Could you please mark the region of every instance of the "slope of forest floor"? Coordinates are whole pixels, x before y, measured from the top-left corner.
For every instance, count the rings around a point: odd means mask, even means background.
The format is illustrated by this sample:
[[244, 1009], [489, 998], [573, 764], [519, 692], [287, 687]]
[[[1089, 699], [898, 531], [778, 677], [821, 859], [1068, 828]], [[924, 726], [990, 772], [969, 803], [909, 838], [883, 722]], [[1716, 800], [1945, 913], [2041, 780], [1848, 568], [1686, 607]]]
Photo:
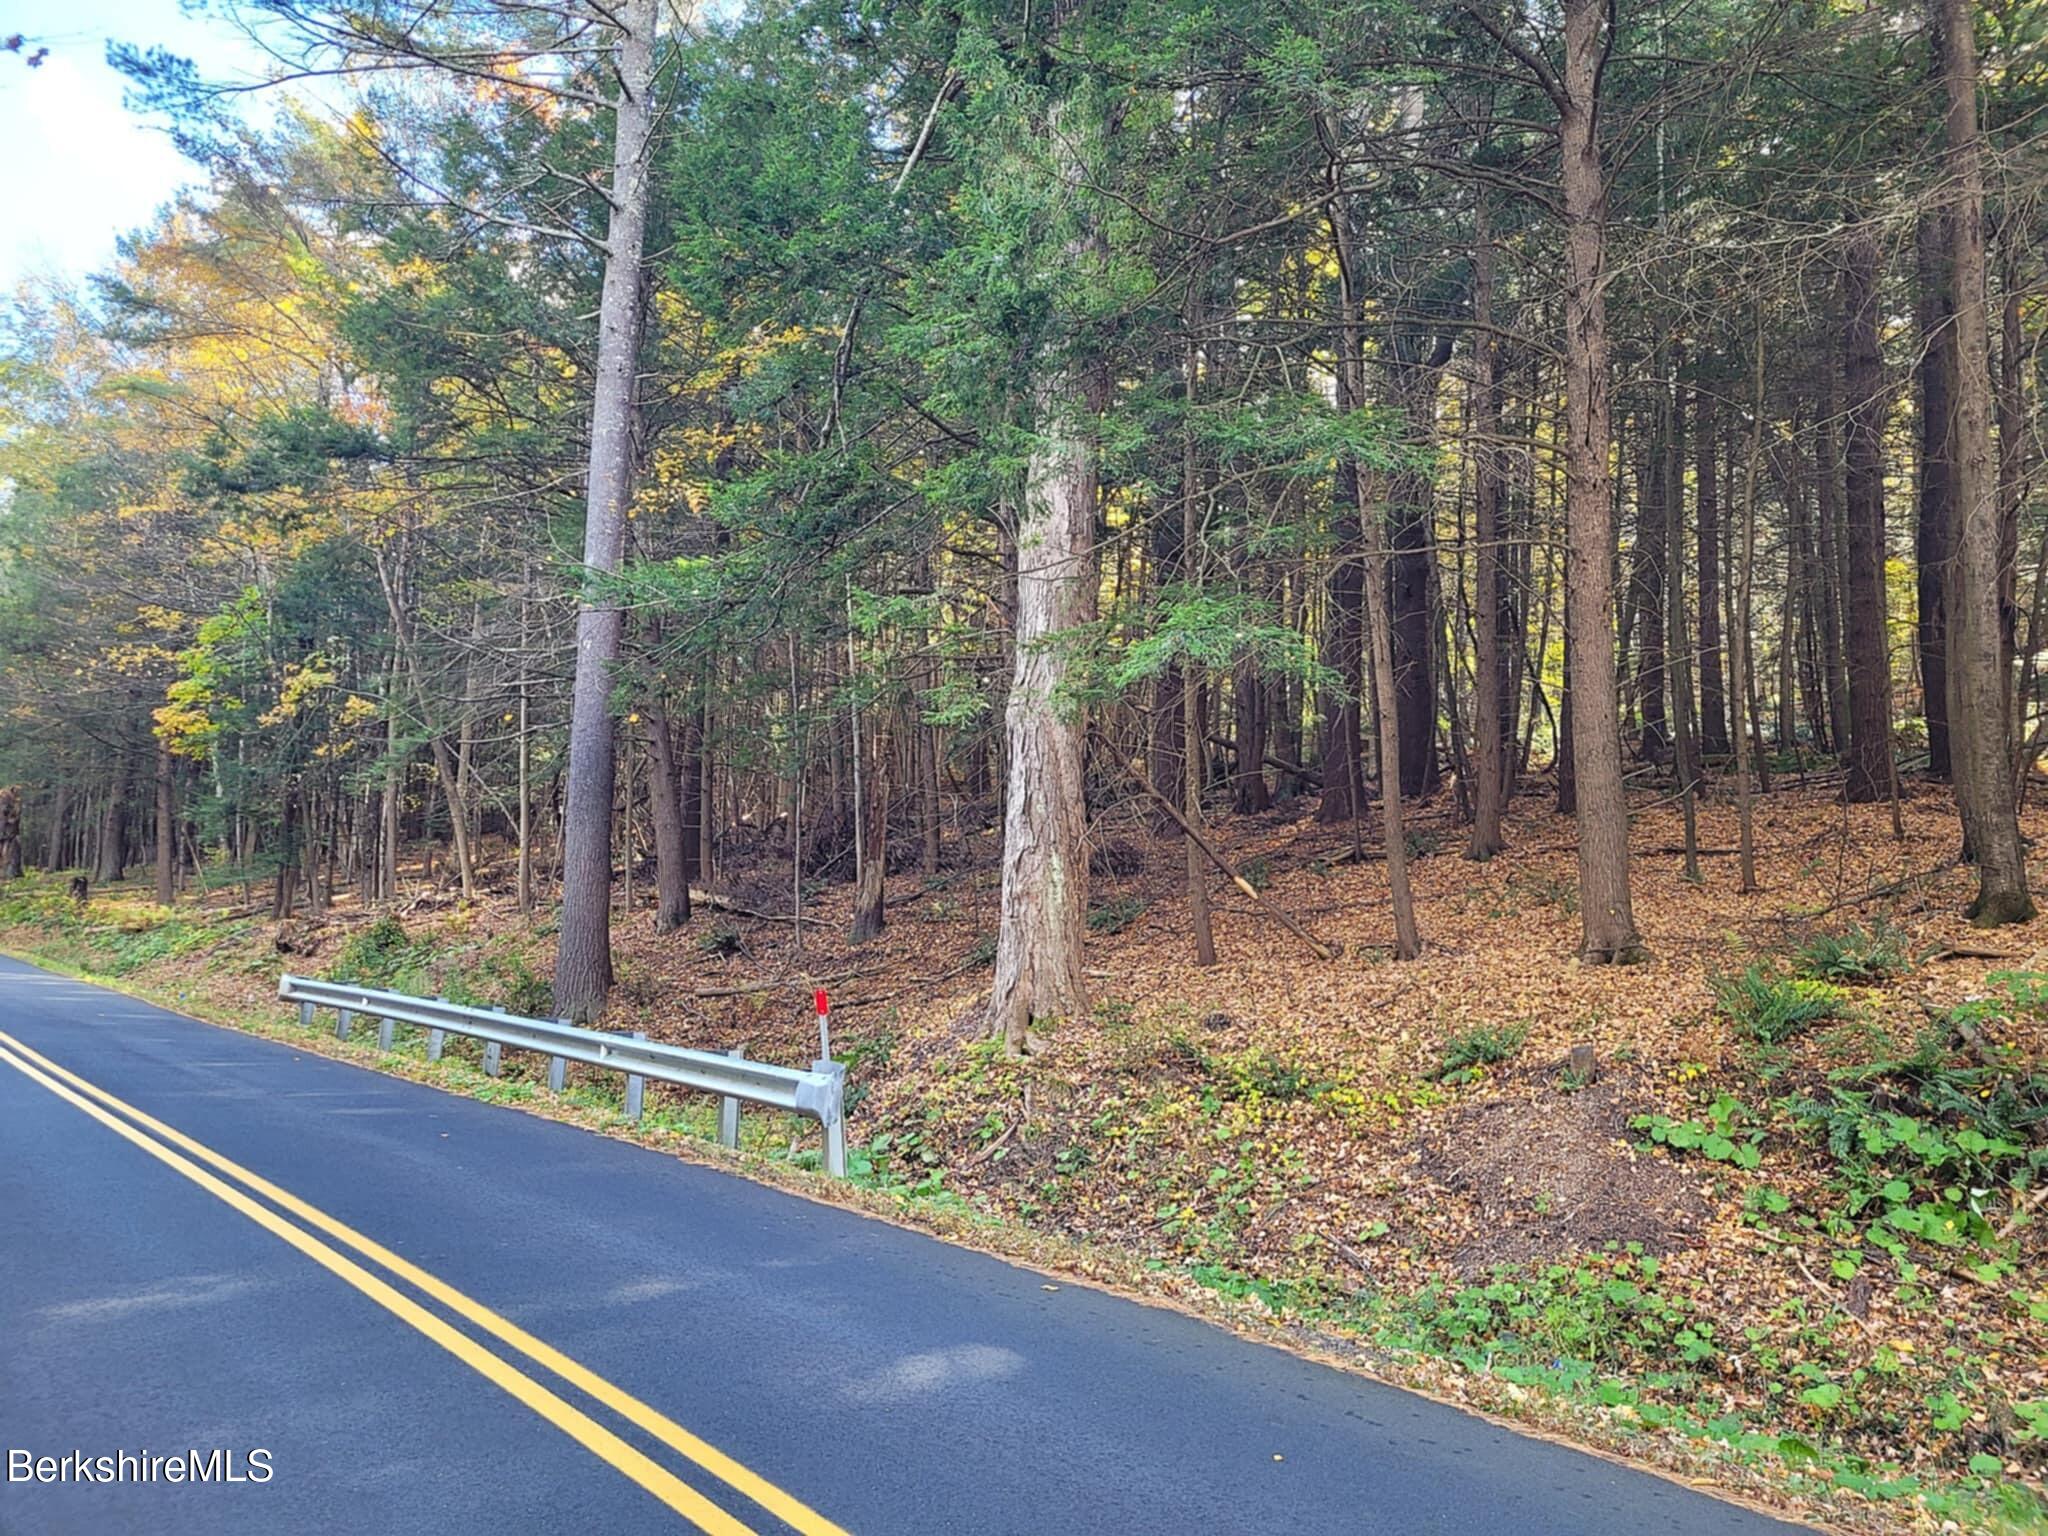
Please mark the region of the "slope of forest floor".
[[[1424, 957], [1393, 961], [1384, 867], [1299, 808], [1221, 823], [1216, 836], [1253, 885], [1343, 955], [1325, 962], [1221, 880], [1214, 888], [1219, 964], [1193, 965], [1181, 848], [1125, 818], [1096, 825], [1089, 961], [1095, 1015], [1053, 1030], [1039, 1055], [1007, 1060], [980, 1025], [996, 922], [995, 838], [968, 835], [935, 877], [895, 876], [884, 936], [846, 944], [847, 887], [813, 891], [798, 949], [784, 875], [741, 876], [681, 933], [657, 937], [644, 907], [620, 923], [617, 1021], [677, 1042], [798, 1063], [816, 1053], [811, 985], [832, 989], [835, 1055], [849, 1064], [854, 1179], [868, 1203], [1030, 1259], [1182, 1302], [1410, 1384], [1862, 1529], [2047, 1529], [2048, 1411], [2048, 922], [1983, 935], [1959, 917], [1971, 887], [1945, 792], [1909, 793], [1895, 840], [1889, 806], [1845, 807], [1818, 784], [1757, 801], [1758, 894], [1738, 893], [1734, 808], [1701, 808], [1702, 881], [1684, 879], [1678, 812], [1645, 802], [1633, 819], [1636, 915], [1653, 959], [1629, 968], [1579, 966], [1572, 824], [1525, 798], [1508, 822], [1509, 852], [1473, 865], [1441, 810], [1424, 810], [1410, 834]], [[551, 935], [497, 896], [468, 908], [430, 890], [385, 917], [349, 905], [279, 927], [225, 892], [166, 911], [119, 887], [75, 908], [53, 876], [0, 892], [0, 943], [220, 1020], [297, 1035], [274, 998], [284, 968], [545, 1012]], [[487, 1080], [458, 1052], [435, 1074], [401, 1044], [381, 1065], [618, 1130], [615, 1084], [577, 1079], [554, 1101], [537, 1061]], [[815, 1132], [764, 1114], [749, 1117], [744, 1157], [757, 1170], [816, 1163]], [[711, 1106], [653, 1095], [641, 1136], [671, 1144], [709, 1134]], [[2029, 836], [2048, 837], [2048, 813], [2028, 812]]]

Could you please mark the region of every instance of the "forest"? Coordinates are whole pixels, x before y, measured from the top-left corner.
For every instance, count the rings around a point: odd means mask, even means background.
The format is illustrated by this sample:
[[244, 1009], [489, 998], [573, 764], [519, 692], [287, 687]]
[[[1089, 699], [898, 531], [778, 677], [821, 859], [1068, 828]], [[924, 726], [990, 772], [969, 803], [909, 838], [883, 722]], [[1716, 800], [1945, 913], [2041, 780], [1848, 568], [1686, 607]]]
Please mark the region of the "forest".
[[[1512, 1380], [1568, 1398], [1685, 1352], [1685, 1382], [1628, 1388], [1632, 1434], [1694, 1416], [1822, 1491], [1952, 1514], [1927, 1489], [1959, 1477], [2016, 1520], [2048, 1457], [2038, 1225], [2048, 1146], [2048, 979], [2034, 974], [2031, 879], [2048, 741], [2048, 8], [2025, 0], [1053, 0], [771, 0], [700, 10], [695, 0], [228, 0], [215, 11], [262, 42], [278, 80], [257, 94], [141, 44], [116, 50], [136, 107], [176, 133], [194, 180], [88, 284], [28, 283], [0, 316], [0, 844], [4, 926], [257, 933], [270, 970], [491, 935], [519, 948], [519, 1010], [712, 1043], [803, 1039], [811, 984], [849, 985], [875, 1178], [980, 1199], [1042, 1232], [1126, 1246], [1264, 1310], [1361, 1284], [1403, 1296], [1404, 1341], [1445, 1360], [1591, 1288], [1626, 1313], [1529, 1355], [1591, 1361], [1579, 1377]], [[1619, 1195], [1588, 1227], [1498, 1197], [1520, 1161]], [[1415, 1161], [1474, 1210], [1451, 1236], [1398, 1207]], [[1705, 1249], [1672, 1313], [1635, 1310], [1663, 1253]], [[1411, 1170], [1339, 1176], [1351, 1136]]]

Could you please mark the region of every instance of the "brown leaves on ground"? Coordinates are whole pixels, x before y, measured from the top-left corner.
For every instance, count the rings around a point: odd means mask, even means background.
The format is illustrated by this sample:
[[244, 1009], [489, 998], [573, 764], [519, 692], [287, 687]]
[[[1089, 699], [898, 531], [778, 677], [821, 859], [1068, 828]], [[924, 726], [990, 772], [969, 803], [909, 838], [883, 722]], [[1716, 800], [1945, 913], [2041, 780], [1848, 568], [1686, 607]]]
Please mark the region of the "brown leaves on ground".
[[[1999, 970], [2048, 969], [2048, 928], [1973, 931], [1961, 915], [1974, 881], [1956, 862], [1958, 822], [1945, 791], [1911, 793], [1895, 841], [1888, 806], [1842, 806], [1829, 785], [1790, 784], [1756, 802], [1759, 893], [1737, 891], [1735, 808], [1716, 799], [1700, 808], [1703, 879], [1685, 880], [1676, 807], [1639, 803], [1632, 824], [1634, 902], [1650, 961], [1630, 968], [1580, 966], [1573, 826], [1533, 793], [1518, 800], [1503, 856], [1474, 865], [1442, 802], [1410, 815], [1422, 958], [1395, 963], [1383, 864], [1352, 861], [1350, 829], [1317, 826], [1307, 806], [1218, 823], [1214, 837], [1271, 902], [1344, 951], [1325, 963], [1218, 877], [1211, 885], [1219, 964], [1193, 965], [1180, 843], [1155, 839], [1134, 808], [1111, 811], [1094, 829], [1093, 1017], [1059, 1022], [1030, 1060], [1006, 1059], [981, 1029], [1000, 878], [992, 834], [950, 841], [940, 877], [892, 876], [886, 932], [859, 947], [844, 941], [852, 888], [828, 887], [806, 911], [800, 942], [772, 863], [732, 872], [744, 911], [701, 909], [683, 932], [656, 936], [644, 901], [615, 925], [620, 977], [612, 1020], [681, 1043], [800, 1063], [816, 1053], [812, 985], [832, 991], [835, 1052], [852, 1062], [852, 1137], [884, 1178], [932, 1184], [1051, 1238], [1105, 1245], [1133, 1264], [1206, 1265], [1253, 1279], [1398, 1298], [1510, 1264], [1536, 1265], [1629, 1247], [1662, 1257], [1657, 1284], [1693, 1317], [1712, 1323], [1720, 1350], [1696, 1387], [1703, 1406], [1912, 1464], [1955, 1466], [1966, 1454], [2033, 1455], [2018, 1437], [1993, 1433], [2018, 1404], [2048, 1396], [2048, 1326], [2012, 1299], [2040, 1281], [2045, 1220], [2018, 1228], [2019, 1275], [1986, 1284], [1956, 1252], [1917, 1252], [1918, 1289], [1902, 1289], [1888, 1261], [1838, 1275], [1826, 1226], [1760, 1223], [1744, 1203], [1767, 1189], [1812, 1212], [1841, 1207], [1821, 1149], [1776, 1123], [1755, 1172], [1644, 1147], [1636, 1114], [1694, 1115], [1724, 1090], [1755, 1106], [1827, 1084], [1829, 1070], [1897, 1052]], [[1714, 1011], [1711, 978], [1782, 958], [1808, 934], [1884, 919], [1922, 962], [1784, 1048], [1761, 1080], [1756, 1049]], [[497, 896], [477, 909], [410, 913], [454, 973], [513, 956], [543, 976], [549, 956], [508, 902]], [[1446, 1049], [1473, 1029], [1522, 1031], [1513, 1058], [1442, 1081]], [[2048, 1053], [2038, 1014], [1990, 1023], [1983, 1044], [2037, 1069]], [[1809, 1381], [1859, 1381], [1859, 1417], [1800, 1402], [1796, 1392]], [[276, 953], [211, 977], [259, 1006]], [[1601, 1072], [1587, 1085], [1562, 1072], [1573, 1045], [1592, 1046]], [[1961, 1403], [1962, 1429], [1928, 1427], [1944, 1393]], [[2048, 839], [2048, 813], [2028, 811], [2025, 830]]]

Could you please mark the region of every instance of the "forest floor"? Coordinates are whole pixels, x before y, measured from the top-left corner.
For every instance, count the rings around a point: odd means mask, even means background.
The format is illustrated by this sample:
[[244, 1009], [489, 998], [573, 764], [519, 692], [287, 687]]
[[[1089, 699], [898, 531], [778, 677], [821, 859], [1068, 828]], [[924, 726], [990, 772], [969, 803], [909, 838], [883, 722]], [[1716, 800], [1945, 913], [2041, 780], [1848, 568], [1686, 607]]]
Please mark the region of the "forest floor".
[[[1189, 1306], [1298, 1347], [1847, 1529], [2048, 1530], [2048, 1061], [2048, 922], [1984, 934], [1960, 917], [1972, 886], [1945, 791], [1909, 787], [1896, 840], [1890, 806], [1842, 807], [1825, 783], [1792, 784], [1756, 802], [1757, 894], [1739, 893], [1734, 806], [1701, 807], [1702, 880], [1684, 878], [1678, 811], [1646, 799], [1632, 817], [1635, 911], [1652, 959], [1628, 968], [1579, 966], [1573, 826], [1532, 793], [1516, 803], [1503, 856], [1474, 865], [1441, 804], [1411, 822], [1422, 958], [1394, 961], [1384, 865], [1299, 807], [1220, 821], [1215, 837], [1263, 896], [1343, 953], [1324, 961], [1221, 879], [1212, 884], [1219, 963], [1193, 964], [1182, 850], [1119, 811], [1096, 826], [1089, 955], [1094, 1018], [1058, 1027], [1031, 1058], [1007, 1059], [982, 1029], [1000, 879], [993, 832], [949, 841], [941, 874], [893, 876], [888, 930], [863, 946], [843, 941], [851, 887], [815, 890], [797, 948], [784, 871], [740, 879], [678, 935], [656, 936], [644, 905], [619, 921], [616, 1022], [680, 1043], [799, 1063], [817, 1052], [811, 985], [832, 990], [833, 1054], [848, 1064], [854, 1201], [1061, 1270]], [[118, 887], [75, 909], [54, 876], [0, 894], [0, 946], [125, 985], [196, 1014], [305, 1040], [274, 999], [277, 971], [289, 968], [544, 1012], [551, 934], [497, 895], [464, 909], [443, 891], [417, 893], [390, 921], [350, 905], [278, 927], [225, 891], [170, 912]], [[378, 1064], [622, 1133], [613, 1084], [578, 1080], [554, 1099], [536, 1061], [486, 1080], [457, 1052], [441, 1070], [402, 1052]], [[816, 1163], [815, 1130], [750, 1115], [742, 1161], [771, 1178]], [[710, 1104], [652, 1095], [640, 1137], [709, 1156]], [[2048, 812], [2028, 811], [2026, 832], [2048, 847]], [[1591, 1046], [1597, 1070], [1574, 1071], [1571, 1047]]]

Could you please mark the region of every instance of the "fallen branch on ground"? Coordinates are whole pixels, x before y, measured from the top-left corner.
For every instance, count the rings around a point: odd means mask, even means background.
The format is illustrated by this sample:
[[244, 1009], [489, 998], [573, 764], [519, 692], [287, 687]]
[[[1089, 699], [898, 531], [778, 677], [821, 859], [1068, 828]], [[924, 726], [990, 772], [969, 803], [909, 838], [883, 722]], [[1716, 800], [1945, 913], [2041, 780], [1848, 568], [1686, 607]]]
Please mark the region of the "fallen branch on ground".
[[1188, 837], [1238, 888], [1259, 910], [1271, 916], [1299, 938], [1322, 960], [1335, 960], [1342, 955], [1342, 945], [1328, 945], [1317, 939], [1290, 915], [1263, 902], [1259, 892], [1187, 820], [1179, 808], [1150, 784], [1148, 780], [1134, 768], [1128, 768], [1130, 777], [1170, 815]]

